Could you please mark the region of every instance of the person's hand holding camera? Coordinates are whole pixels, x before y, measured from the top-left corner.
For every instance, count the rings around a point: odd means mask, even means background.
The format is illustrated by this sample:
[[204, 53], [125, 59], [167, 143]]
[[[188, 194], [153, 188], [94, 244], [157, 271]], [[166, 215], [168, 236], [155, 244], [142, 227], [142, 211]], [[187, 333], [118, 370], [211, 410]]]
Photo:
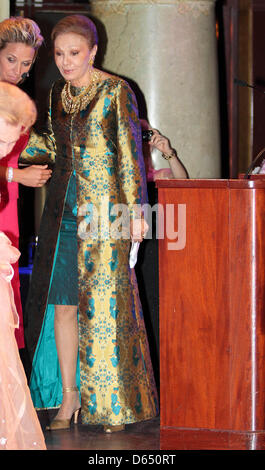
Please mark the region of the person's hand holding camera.
[[153, 133], [150, 140], [149, 139], [149, 144], [153, 149], [154, 147], [158, 150], [163, 154], [170, 155], [172, 154], [174, 150], [172, 148], [169, 139], [161, 134], [157, 129], [152, 129]]
[[162, 153], [162, 157], [168, 162], [170, 168], [164, 168], [157, 170], [153, 170], [152, 179], [154, 182], [156, 179], [175, 178], [188, 178], [188, 174], [185, 168], [179, 159], [176, 150], [172, 147], [169, 139], [163, 135], [156, 129], [149, 127], [147, 121], [142, 120], [142, 138], [143, 144], [148, 145], [151, 151], [155, 148]]

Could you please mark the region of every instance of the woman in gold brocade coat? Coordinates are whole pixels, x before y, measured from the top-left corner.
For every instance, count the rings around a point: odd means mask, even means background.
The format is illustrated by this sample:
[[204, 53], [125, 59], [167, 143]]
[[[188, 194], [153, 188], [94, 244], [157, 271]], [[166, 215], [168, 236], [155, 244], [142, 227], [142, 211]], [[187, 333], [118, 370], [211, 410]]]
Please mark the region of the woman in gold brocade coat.
[[94, 69], [93, 63], [97, 48], [97, 35], [94, 23], [81, 15], [72, 15], [62, 19], [53, 30], [55, 62], [65, 80], [59, 80], [52, 88], [50, 96], [49, 133], [45, 136], [32, 135], [28, 146], [22, 155], [22, 160], [44, 161], [48, 158], [54, 162], [53, 173], [49, 187], [41, 224], [26, 314], [26, 336], [28, 349], [33, 361], [30, 385], [34, 403], [37, 408], [61, 407], [48, 429], [68, 428], [72, 417], [76, 418], [81, 405], [82, 424], [103, 424], [105, 431], [111, 432], [124, 429], [125, 424], [153, 418], [157, 414], [158, 402], [144, 323], [134, 270], [129, 268], [130, 241], [142, 240], [146, 227], [139, 220], [135, 222], [136, 229], [121, 237], [117, 230], [121, 213], [116, 211], [119, 203], [129, 208], [129, 228], [133, 223], [133, 206], [146, 203], [146, 186], [141, 144], [141, 134], [135, 97], [125, 80]]

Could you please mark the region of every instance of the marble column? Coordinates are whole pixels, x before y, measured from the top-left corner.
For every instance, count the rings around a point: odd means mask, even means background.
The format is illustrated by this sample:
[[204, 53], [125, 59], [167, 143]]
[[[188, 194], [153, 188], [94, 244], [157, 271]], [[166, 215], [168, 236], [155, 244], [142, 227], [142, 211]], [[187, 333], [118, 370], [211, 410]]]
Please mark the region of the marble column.
[[[215, 0], [90, 0], [91, 14], [104, 25], [107, 38], [107, 45], [102, 67], [111, 72], [128, 78], [136, 82], [145, 98], [150, 124], [169, 137], [192, 178], [218, 178], [220, 174], [220, 149], [217, 58], [215, 19]], [[152, 154], [153, 164], [156, 169], [166, 167], [167, 163], [158, 152]]]
[[0, 5], [0, 21], [2, 21], [7, 18], [9, 18], [10, 14], [10, 0], [1, 0]]

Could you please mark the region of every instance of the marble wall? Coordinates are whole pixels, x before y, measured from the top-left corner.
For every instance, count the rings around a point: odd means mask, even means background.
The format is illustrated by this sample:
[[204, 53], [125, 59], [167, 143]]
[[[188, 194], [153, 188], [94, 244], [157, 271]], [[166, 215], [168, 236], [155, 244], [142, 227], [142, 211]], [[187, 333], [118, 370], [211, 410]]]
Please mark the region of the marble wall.
[[[218, 178], [220, 174], [220, 149], [217, 58], [215, 15], [215, 0], [107, 0], [90, 0], [91, 12], [104, 26], [108, 41], [102, 66], [107, 70], [135, 81], [145, 98], [150, 124], [169, 137], [192, 178]], [[152, 154], [153, 166], [157, 169], [168, 166], [166, 162], [159, 152]]]
[[9, 17], [10, 15], [10, 1], [8, 0], [1, 0], [0, 5], [0, 21], [1, 21]]

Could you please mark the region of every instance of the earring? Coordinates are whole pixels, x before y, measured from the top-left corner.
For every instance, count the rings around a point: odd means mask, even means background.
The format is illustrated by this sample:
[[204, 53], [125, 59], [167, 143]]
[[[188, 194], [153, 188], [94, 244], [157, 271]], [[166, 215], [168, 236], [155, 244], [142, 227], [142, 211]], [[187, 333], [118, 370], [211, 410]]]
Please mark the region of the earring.
[[90, 57], [89, 60], [89, 66], [92, 68], [94, 64], [94, 57]]

